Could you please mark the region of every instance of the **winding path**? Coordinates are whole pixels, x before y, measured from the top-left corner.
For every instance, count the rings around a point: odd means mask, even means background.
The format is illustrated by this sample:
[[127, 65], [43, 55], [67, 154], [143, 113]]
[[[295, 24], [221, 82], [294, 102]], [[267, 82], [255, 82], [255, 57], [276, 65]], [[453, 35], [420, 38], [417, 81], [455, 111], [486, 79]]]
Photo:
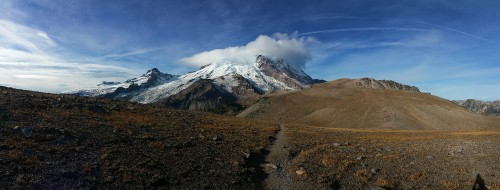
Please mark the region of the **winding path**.
[[277, 134], [274, 142], [269, 148], [269, 153], [265, 159], [266, 163], [262, 165], [268, 175], [267, 179], [264, 182], [266, 189], [277, 190], [282, 190], [295, 189], [294, 186], [293, 181], [288, 174], [287, 169], [289, 162], [289, 154], [288, 147], [285, 142], [284, 138], [285, 134], [284, 135], [285, 126], [282, 124], [280, 124], [280, 130]]

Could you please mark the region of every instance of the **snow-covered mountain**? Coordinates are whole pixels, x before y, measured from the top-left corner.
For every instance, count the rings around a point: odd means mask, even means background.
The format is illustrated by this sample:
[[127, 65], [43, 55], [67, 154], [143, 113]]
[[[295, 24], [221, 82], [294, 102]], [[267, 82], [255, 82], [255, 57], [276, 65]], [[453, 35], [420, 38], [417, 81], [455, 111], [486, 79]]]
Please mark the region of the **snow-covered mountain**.
[[[151, 103], [156, 102], [174, 95], [186, 89], [200, 80], [207, 79], [222, 92], [230, 94], [238, 99], [258, 94], [279, 89], [292, 90], [297, 90], [309, 87], [310, 85], [323, 81], [313, 79], [300, 69], [290, 65], [283, 59], [278, 59], [274, 60], [259, 54], [254, 61], [250, 62], [246, 59], [233, 58], [229, 59], [225, 59], [202, 67], [198, 70], [180, 76], [162, 73], [156, 69], [149, 70], [146, 74], [138, 78], [131, 79], [124, 82], [106, 82], [90, 88], [67, 91], [66, 93], [84, 96], [102, 97], [128, 100], [141, 103]], [[190, 94], [184, 91], [183, 94]], [[188, 88], [195, 90], [197, 88]]]
[[124, 82], [111, 82], [103, 81], [102, 83], [92, 87], [84, 89], [76, 89], [67, 91], [62, 93], [69, 94], [75, 94], [80, 96], [101, 97], [109, 97], [112, 95], [117, 95], [110, 98], [116, 98], [120, 97], [120, 95], [124, 97], [129, 93], [136, 91], [145, 90], [152, 87], [167, 83], [175, 79], [179, 76], [163, 73], [158, 70], [159, 69], [154, 68], [149, 70], [144, 74], [140, 77], [127, 80]]

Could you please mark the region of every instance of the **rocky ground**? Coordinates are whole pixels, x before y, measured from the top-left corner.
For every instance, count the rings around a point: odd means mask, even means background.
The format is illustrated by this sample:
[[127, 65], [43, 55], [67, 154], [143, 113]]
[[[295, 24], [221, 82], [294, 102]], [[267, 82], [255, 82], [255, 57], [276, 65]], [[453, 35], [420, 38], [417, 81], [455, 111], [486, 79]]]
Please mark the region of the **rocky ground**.
[[323, 128], [300, 126], [287, 126], [285, 133], [290, 155], [290, 162], [287, 173], [296, 181], [310, 184], [316, 189], [471, 189], [476, 181], [478, 174], [491, 189], [500, 189], [500, 132], [494, 131], [463, 131], [459, 132], [447, 131], [409, 131]]
[[264, 123], [195, 112], [166, 109], [127, 102], [37, 93], [0, 87], [0, 189], [230, 189], [263, 189], [262, 182], [266, 175], [260, 166], [264, 161], [264, 148], [268, 146], [278, 130], [278, 125]]

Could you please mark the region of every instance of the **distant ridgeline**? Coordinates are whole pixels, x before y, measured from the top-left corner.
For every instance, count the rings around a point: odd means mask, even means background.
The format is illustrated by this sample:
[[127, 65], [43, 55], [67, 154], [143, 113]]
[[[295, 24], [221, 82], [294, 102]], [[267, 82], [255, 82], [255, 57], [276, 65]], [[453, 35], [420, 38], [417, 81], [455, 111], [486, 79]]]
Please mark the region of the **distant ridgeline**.
[[388, 89], [399, 90], [416, 92], [420, 92], [419, 88], [414, 86], [407, 85], [390, 80], [376, 80], [372, 78], [363, 78], [359, 79], [356, 79], [357, 85], [360, 86], [369, 88], [380, 89]]
[[483, 101], [471, 99], [467, 99], [469, 100], [459, 100], [451, 101], [465, 108], [470, 111], [488, 115], [500, 115], [500, 100], [492, 101]]

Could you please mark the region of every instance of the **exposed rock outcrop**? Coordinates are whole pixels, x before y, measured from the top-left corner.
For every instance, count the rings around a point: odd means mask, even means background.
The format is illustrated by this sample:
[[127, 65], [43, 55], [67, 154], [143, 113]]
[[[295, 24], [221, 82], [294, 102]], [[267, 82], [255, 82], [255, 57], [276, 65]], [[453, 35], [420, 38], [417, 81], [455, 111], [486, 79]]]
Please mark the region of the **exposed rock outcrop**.
[[258, 67], [264, 74], [273, 78], [295, 89], [303, 89], [313, 84], [323, 82], [322, 80], [315, 80], [305, 73], [300, 69], [290, 65], [286, 63], [285, 59], [279, 59], [273, 60], [267, 57], [261, 55], [257, 55], [256, 62]]
[[370, 88], [379, 89], [386, 89], [399, 90], [415, 92], [420, 92], [419, 88], [417, 87], [403, 84], [390, 80], [378, 80], [371, 78], [363, 78], [359, 79], [355, 79], [356, 85], [358, 86]]
[[461, 106], [470, 111], [488, 115], [500, 115], [500, 100], [494, 101], [493, 102], [487, 101], [476, 100], [472, 99], [467, 99], [469, 100], [461, 100], [451, 101]]

